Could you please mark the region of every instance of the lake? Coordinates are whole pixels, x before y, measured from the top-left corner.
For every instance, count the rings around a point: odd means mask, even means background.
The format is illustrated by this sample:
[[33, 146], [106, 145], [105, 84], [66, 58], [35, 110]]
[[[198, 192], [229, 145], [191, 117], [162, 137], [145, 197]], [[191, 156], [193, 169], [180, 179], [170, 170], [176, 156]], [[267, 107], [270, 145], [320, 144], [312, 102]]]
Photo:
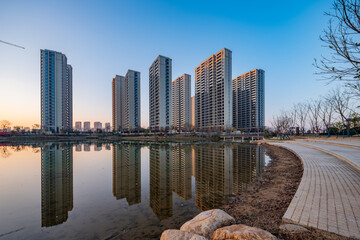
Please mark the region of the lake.
[[117, 144], [101, 143], [92, 144], [88, 143], [75, 144], [65, 143], [44, 143], [31, 146], [0, 146], [0, 239], [158, 239], [163, 231], [170, 228], [179, 228], [182, 224], [202, 211], [220, 207], [233, 196], [245, 190], [259, 175], [269, 160], [262, 146], [246, 144], [216, 143], [204, 143], [190, 144], [178, 143], [164, 144], [150, 143], [146, 144], [124, 143]]

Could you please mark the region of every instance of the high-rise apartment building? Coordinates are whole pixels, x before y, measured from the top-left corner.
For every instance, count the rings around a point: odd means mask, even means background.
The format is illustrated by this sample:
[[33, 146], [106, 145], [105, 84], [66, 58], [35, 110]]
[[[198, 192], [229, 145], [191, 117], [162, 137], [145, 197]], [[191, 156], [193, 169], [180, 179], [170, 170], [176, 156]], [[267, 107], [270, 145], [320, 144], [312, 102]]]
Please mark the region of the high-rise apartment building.
[[72, 87], [73, 71], [72, 66], [68, 64], [67, 66], [66, 75], [66, 80], [63, 85], [64, 90], [64, 97], [63, 95], [64, 103], [63, 101], [64, 106], [63, 107], [64, 111], [63, 120], [64, 130], [68, 130], [72, 129], [73, 123], [73, 114], [72, 91]]
[[113, 78], [112, 87], [112, 109], [113, 125], [113, 129], [117, 131], [121, 129], [136, 129], [140, 128], [141, 124], [140, 114], [141, 110], [140, 105], [140, 72], [129, 69], [125, 77], [117, 75]]
[[232, 80], [233, 96], [233, 123], [236, 128], [247, 132], [252, 131], [263, 131], [265, 123], [264, 114], [264, 103], [264, 96], [265, 92], [264, 91], [265, 71], [261, 69], [255, 69], [239, 76]]
[[123, 87], [124, 77], [122, 76], [116, 75], [114, 79], [113, 77], [112, 84], [112, 121], [113, 131], [117, 131], [122, 128], [122, 97]]
[[195, 68], [195, 124], [197, 128], [205, 129], [208, 128], [219, 128], [230, 129], [232, 126], [232, 52], [225, 48], [211, 56]]
[[128, 70], [126, 74], [124, 79], [122, 99], [123, 99], [123, 103], [122, 107], [123, 113], [123, 118], [122, 122], [123, 128], [128, 129], [136, 129], [140, 128], [140, 72], [132, 70]]
[[193, 128], [195, 125], [195, 96], [192, 96], [191, 99], [191, 124]]
[[150, 128], [156, 129], [160, 129], [164, 128], [171, 127], [172, 116], [171, 105], [171, 96], [172, 68], [172, 59], [159, 55], [153, 63], [149, 69], [149, 103], [150, 107], [149, 112], [149, 120]]
[[81, 121], [77, 121], [76, 123], [75, 121], [75, 130], [78, 131], [82, 131], [82, 122]]
[[67, 65], [67, 57], [62, 53], [46, 49], [44, 50], [40, 50], [41, 56], [41, 128], [48, 131], [71, 130], [72, 128], [72, 77], [73, 77], [71, 65]]
[[191, 76], [187, 74], [183, 74], [183, 75], [175, 79], [172, 83], [172, 126], [178, 128], [176, 129], [181, 129], [187, 127], [191, 124], [191, 105], [190, 101], [191, 97]]

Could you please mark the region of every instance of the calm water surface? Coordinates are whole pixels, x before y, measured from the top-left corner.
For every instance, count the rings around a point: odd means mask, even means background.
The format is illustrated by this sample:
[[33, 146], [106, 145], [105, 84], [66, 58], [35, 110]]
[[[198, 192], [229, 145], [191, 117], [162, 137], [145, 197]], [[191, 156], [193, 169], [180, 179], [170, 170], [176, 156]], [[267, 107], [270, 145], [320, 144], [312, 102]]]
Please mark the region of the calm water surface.
[[39, 146], [0, 146], [0, 240], [7, 239], [158, 239], [164, 229], [178, 228], [185, 222], [204, 210], [215, 208], [225, 203], [229, 197], [242, 191], [258, 177], [268, 159], [261, 146], [237, 144], [150, 144], [63, 144], [43, 144]]

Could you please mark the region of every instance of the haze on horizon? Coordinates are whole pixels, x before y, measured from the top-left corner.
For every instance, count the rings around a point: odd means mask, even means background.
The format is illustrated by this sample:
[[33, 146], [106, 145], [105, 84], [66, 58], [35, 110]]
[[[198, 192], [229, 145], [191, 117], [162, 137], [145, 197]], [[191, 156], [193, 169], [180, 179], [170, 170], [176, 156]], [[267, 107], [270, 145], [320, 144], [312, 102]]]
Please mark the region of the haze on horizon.
[[326, 82], [317, 81], [316, 70], [312, 65], [313, 59], [321, 56], [326, 50], [319, 39], [322, 30], [327, 27], [328, 18], [322, 13], [331, 9], [331, 2], [323, 0], [313, 1], [283, 1], [271, 2], [264, 0], [255, 2], [247, 1], [143, 1], [82, 1], [13, 1], [1, 1], [0, 16], [0, 40], [24, 46], [25, 50], [0, 43], [0, 120], [9, 120], [14, 125], [31, 126], [36, 123], [40, 123], [40, 49], [50, 49], [64, 53], [73, 67], [73, 121], [92, 121], [111, 122], [111, 80], [116, 74], [124, 75], [129, 68], [141, 72], [141, 111], [142, 127], [148, 127], [148, 68], [159, 54], [172, 58], [173, 64], [173, 80], [184, 73], [192, 75], [192, 96], [194, 92], [194, 69], [208, 57], [225, 47], [232, 51], [232, 78], [258, 67], [265, 70], [265, 103], [266, 125], [269, 126], [273, 115], [284, 109], [289, 108], [295, 103], [316, 97], [327, 92], [334, 85], [326, 86]]

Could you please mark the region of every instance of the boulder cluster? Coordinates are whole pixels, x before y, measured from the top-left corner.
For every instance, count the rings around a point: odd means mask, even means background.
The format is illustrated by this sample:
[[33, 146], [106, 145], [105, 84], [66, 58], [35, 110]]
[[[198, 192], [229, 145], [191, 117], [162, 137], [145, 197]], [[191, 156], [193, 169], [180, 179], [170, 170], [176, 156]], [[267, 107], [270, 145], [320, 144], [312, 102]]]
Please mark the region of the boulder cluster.
[[201, 213], [181, 226], [180, 230], [174, 229], [170, 229], [163, 232], [160, 240], [209, 240], [207, 239], [218, 240], [222, 239], [233, 240], [231, 239], [238, 240], [242, 239], [249, 240], [273, 240], [277, 239], [276, 237], [267, 231], [257, 228], [248, 226], [241, 224], [235, 225], [235, 219], [224, 211], [217, 209], [213, 209]]

